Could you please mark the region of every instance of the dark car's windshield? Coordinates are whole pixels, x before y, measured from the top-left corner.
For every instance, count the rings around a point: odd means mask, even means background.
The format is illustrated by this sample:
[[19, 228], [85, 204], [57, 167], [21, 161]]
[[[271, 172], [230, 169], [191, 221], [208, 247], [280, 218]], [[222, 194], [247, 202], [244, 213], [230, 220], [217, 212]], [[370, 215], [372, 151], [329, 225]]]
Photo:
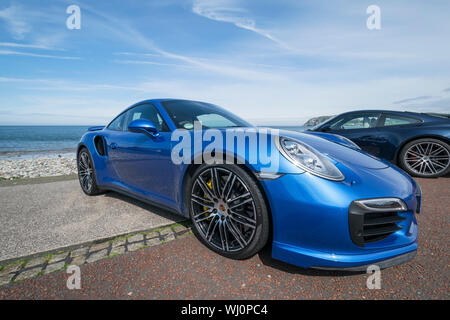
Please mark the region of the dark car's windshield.
[[329, 124], [335, 120], [339, 115], [334, 115], [336, 116], [333, 116], [327, 120], [324, 121], [316, 125], [309, 129], [307, 130], [314, 131], [323, 126], [327, 124]]
[[427, 115], [437, 117], [446, 118], [450, 118], [450, 114], [433, 113], [432, 113], [424, 113]]
[[194, 121], [199, 121], [204, 128], [218, 128], [241, 127], [248, 127], [252, 125], [233, 114], [217, 106], [211, 104], [200, 102], [180, 100], [173, 101], [161, 102], [177, 128], [181, 128], [189, 130], [194, 129]]

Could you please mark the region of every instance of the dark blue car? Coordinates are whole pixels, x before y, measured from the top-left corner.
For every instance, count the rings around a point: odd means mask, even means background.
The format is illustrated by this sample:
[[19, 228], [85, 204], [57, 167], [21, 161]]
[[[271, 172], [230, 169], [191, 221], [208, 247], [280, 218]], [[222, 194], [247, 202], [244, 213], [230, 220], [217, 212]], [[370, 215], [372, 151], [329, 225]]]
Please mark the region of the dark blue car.
[[311, 131], [341, 135], [353, 141], [362, 149], [376, 156], [387, 160], [399, 166], [413, 176], [422, 177], [438, 177], [448, 174], [450, 170], [450, 120], [449, 115], [443, 115], [420, 113], [377, 110], [368, 110], [366, 111], [356, 111], [340, 114], [311, 129]]

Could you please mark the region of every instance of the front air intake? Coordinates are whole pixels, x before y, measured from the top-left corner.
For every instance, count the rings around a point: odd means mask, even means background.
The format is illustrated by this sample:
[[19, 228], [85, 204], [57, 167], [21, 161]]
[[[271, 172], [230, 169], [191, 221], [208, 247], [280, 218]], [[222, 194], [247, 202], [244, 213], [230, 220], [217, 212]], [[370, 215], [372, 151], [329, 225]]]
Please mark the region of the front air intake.
[[359, 246], [363, 246], [367, 243], [378, 241], [383, 239], [402, 228], [397, 224], [405, 219], [397, 213], [408, 210], [406, 206], [402, 200], [394, 198], [382, 198], [380, 199], [375, 199], [359, 200], [352, 202], [349, 208], [349, 229], [352, 241]]

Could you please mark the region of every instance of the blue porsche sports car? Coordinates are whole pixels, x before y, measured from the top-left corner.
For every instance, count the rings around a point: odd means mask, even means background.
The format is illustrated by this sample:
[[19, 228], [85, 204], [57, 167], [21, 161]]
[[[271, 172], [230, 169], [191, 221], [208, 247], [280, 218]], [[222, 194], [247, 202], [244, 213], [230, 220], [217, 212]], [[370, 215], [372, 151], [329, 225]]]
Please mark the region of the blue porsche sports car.
[[450, 171], [450, 115], [431, 114], [380, 110], [367, 110], [363, 111], [354, 111], [341, 114], [311, 129], [313, 131], [331, 133], [346, 137], [356, 143], [364, 150], [378, 157], [386, 159], [402, 168], [412, 176], [425, 177], [437, 177], [447, 175]]
[[113, 190], [167, 209], [192, 220], [194, 234], [210, 249], [229, 258], [244, 259], [254, 255], [270, 242], [274, 258], [305, 268], [364, 270], [368, 265], [375, 264], [382, 268], [412, 260], [417, 250], [417, 224], [415, 215], [421, 211], [421, 193], [419, 185], [405, 173], [388, 162], [371, 156], [346, 138], [324, 133], [319, 136], [313, 134], [257, 128], [222, 108], [207, 103], [183, 100], [160, 99], [142, 101], [126, 109], [105, 127], [92, 127], [82, 138], [78, 146], [77, 158], [79, 179], [82, 190], [88, 195], [94, 195], [104, 190]]

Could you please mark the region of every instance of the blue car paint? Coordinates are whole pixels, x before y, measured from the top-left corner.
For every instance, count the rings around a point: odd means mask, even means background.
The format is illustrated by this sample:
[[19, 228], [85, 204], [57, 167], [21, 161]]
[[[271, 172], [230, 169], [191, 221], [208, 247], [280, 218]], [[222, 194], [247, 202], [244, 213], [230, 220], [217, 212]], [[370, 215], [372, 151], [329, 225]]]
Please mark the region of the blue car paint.
[[[363, 151], [353, 149], [344, 145], [329, 141], [316, 135], [286, 131], [280, 131], [280, 135], [303, 141], [324, 154], [339, 168], [346, 178], [339, 182], [327, 180], [304, 171], [280, 155], [279, 172], [283, 174], [280, 178], [273, 180], [260, 180], [259, 182], [267, 198], [272, 218], [273, 230], [272, 257], [302, 267], [349, 267], [365, 265], [397, 256], [417, 249], [417, 223], [414, 213], [418, 205], [416, 195], [418, 186], [415, 181], [398, 168], [368, 155]], [[112, 131], [105, 127], [99, 130], [88, 131], [82, 138], [78, 147], [87, 147], [90, 151], [95, 167], [97, 183], [100, 187], [115, 190], [164, 207], [187, 218], [183, 203], [183, 182], [189, 164], [174, 165], [170, 158], [171, 151], [176, 141], [170, 141], [171, 132], [161, 132], [158, 137], [152, 138], [140, 133]], [[396, 197], [402, 199], [408, 207], [408, 211], [401, 213], [406, 219], [400, 223], [403, 228], [384, 239], [361, 247], [352, 242], [349, 232], [348, 209], [351, 202], [358, 199], [377, 198], [380, 197]], [[259, 162], [255, 164], [249, 163], [248, 153], [240, 154], [238, 149], [225, 151], [244, 162], [248, 169], [253, 172], [266, 171], [265, 166]], [[161, 104], [161, 100], [145, 100], [156, 106], [171, 131], [175, 126]], [[102, 156], [96, 150], [93, 139], [99, 135], [105, 140], [106, 154]], [[195, 131], [190, 131], [191, 139]]]

